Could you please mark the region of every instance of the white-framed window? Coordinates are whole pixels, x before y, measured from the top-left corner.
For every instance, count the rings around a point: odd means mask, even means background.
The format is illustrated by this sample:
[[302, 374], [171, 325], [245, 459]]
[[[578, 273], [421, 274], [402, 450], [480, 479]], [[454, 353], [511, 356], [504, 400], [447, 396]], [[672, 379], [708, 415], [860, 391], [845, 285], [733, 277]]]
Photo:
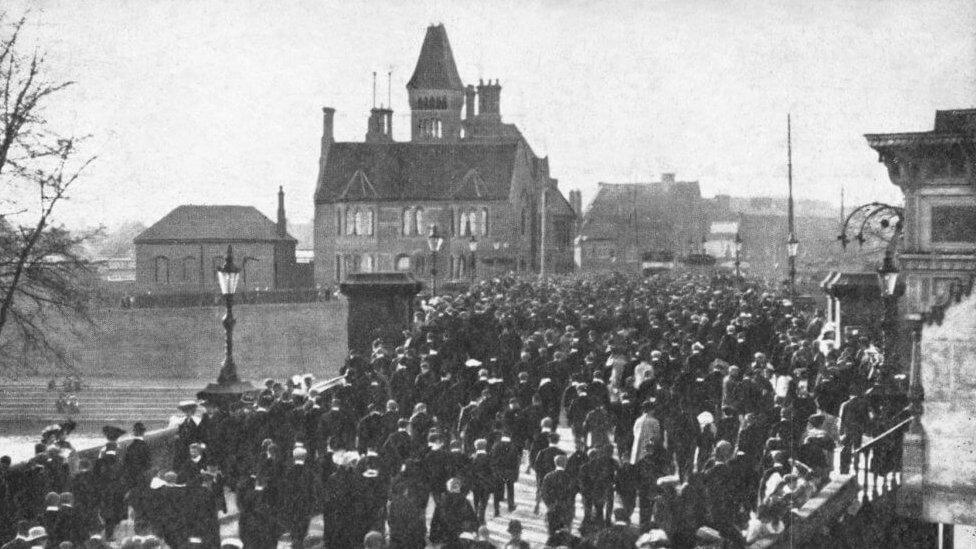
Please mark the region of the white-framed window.
[[360, 272], [366, 273], [370, 273], [374, 271], [374, 260], [373, 255], [365, 254], [360, 257]]
[[405, 272], [411, 270], [411, 260], [410, 256], [405, 254], [401, 254], [396, 257], [395, 262], [395, 270]]

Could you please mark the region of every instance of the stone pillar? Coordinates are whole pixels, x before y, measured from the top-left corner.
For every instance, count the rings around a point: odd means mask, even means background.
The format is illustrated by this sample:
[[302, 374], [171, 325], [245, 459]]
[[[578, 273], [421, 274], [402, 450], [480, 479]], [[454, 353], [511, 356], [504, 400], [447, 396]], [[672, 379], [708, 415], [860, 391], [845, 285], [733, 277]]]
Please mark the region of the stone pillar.
[[390, 346], [398, 344], [402, 338], [402, 331], [409, 328], [412, 320], [414, 298], [423, 286], [408, 273], [390, 272], [379, 273], [350, 273], [340, 285], [340, 292], [348, 298], [347, 335], [348, 348], [350, 352], [355, 350], [368, 355], [371, 351], [371, 344], [376, 338], [381, 338]]

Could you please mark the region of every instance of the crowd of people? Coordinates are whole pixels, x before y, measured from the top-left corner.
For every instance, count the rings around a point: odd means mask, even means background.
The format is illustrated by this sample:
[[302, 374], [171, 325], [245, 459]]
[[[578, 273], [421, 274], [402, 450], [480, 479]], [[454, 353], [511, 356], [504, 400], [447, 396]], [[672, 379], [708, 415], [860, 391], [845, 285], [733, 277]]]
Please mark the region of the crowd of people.
[[[463, 294], [425, 299], [397, 347], [377, 339], [369, 353], [352, 353], [343, 366], [344, 384], [321, 391], [311, 375], [265, 382], [260, 391], [232, 404], [220, 400], [183, 402], [170, 464], [155, 466], [139, 423], [131, 428], [134, 439], [122, 453], [117, 442], [124, 430], [106, 427], [107, 443], [95, 461], [73, 460], [64, 429], [50, 429], [24, 473], [14, 478], [0, 459], [0, 539], [10, 547], [102, 547], [113, 539], [125, 547], [274, 547], [284, 537], [297, 547], [305, 543], [311, 520], [321, 516], [324, 548], [492, 547], [485, 520], [515, 512], [515, 484], [523, 474], [535, 477], [537, 490], [533, 512], [545, 517], [549, 547], [694, 547], [711, 539], [735, 548], [789, 528], [792, 512], [829, 480], [838, 445], [842, 472], [849, 471], [853, 450], [902, 404], [888, 395], [884, 360], [866, 338], [854, 338], [838, 349], [821, 313], [800, 311], [775, 291], [731, 278], [689, 274], [676, 276], [484, 280]], [[232, 492], [237, 506], [239, 539], [221, 540], [219, 519]], [[506, 547], [525, 548], [520, 520], [510, 517]], [[131, 513], [136, 534], [117, 541], [114, 530]]]

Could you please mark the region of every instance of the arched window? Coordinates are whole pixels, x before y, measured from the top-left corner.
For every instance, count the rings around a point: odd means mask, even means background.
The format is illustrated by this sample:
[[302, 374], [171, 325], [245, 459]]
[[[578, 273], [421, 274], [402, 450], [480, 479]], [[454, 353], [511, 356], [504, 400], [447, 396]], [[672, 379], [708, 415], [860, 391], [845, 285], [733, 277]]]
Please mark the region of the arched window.
[[420, 235], [426, 235], [424, 213], [424, 209], [418, 206], [415, 210], [415, 234]]
[[468, 211], [463, 211], [460, 216], [459, 235], [462, 236], [468, 236], [470, 233], [471, 225], [470, 215]]
[[410, 271], [411, 267], [411, 261], [409, 255], [401, 254], [396, 257], [394, 266], [395, 270], [403, 272]]
[[374, 232], [374, 210], [370, 208], [365, 210], [365, 228], [366, 230], [364, 234], [367, 236], [373, 236]]
[[154, 258], [154, 282], [158, 284], [169, 284], [169, 258], [162, 256], [158, 256]]
[[481, 232], [480, 234], [484, 236], [488, 234], [489, 230], [488, 225], [488, 208], [482, 208], [480, 212], [480, 220]]

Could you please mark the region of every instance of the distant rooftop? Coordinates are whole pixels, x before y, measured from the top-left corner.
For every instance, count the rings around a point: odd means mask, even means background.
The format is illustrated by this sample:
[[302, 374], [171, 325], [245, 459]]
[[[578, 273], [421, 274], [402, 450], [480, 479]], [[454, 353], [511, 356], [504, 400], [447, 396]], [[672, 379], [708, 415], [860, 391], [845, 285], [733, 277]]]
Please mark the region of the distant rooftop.
[[[137, 236], [133, 241], [137, 244], [142, 243], [200, 241], [238, 242], [270, 242], [283, 240], [277, 236], [276, 224], [253, 206], [223, 205], [180, 205]], [[289, 235], [284, 239], [295, 240]]]

